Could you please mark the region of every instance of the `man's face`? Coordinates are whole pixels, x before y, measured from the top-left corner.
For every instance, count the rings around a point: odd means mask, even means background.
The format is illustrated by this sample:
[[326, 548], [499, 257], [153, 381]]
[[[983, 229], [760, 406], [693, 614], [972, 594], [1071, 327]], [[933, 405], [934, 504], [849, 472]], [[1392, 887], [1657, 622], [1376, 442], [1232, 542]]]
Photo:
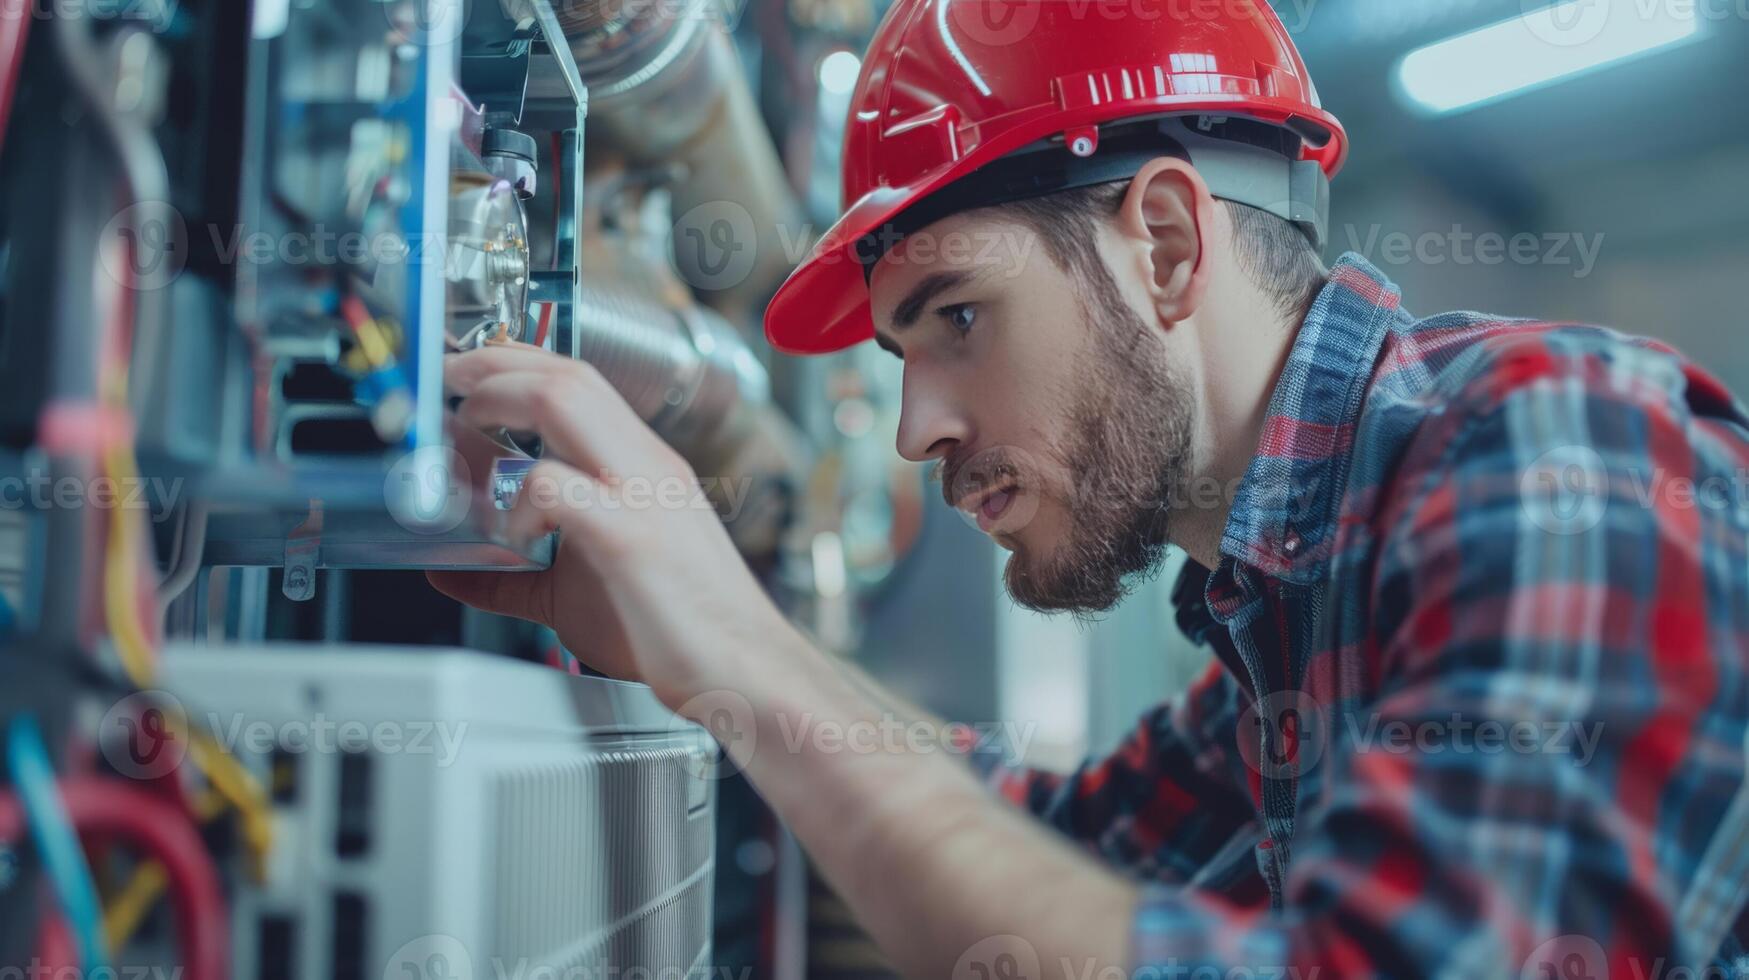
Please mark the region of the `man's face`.
[[1161, 329], [1145, 320], [1106, 266], [1071, 274], [1062, 267], [1030, 226], [986, 210], [947, 218], [905, 238], [877, 264], [870, 286], [878, 342], [904, 359], [904, 395], [897, 449], [909, 460], [936, 460], [945, 499], [1013, 553], [1005, 572], [1006, 587], [1019, 604], [1042, 611], [1092, 612], [1109, 608], [1125, 595], [1123, 579], [1158, 564], [1168, 536], [1169, 501], [1191, 461], [1195, 402]]

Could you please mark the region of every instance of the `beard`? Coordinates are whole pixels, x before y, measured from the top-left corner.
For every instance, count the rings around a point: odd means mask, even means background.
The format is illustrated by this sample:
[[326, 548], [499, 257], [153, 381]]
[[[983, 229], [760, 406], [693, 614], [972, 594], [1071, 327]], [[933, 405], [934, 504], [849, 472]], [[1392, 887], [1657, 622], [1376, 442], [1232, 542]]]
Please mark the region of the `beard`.
[[1194, 418], [1191, 390], [1180, 370], [1162, 356], [1146, 323], [1119, 297], [1114, 283], [1110, 283], [1082, 304], [1090, 338], [1074, 380], [1076, 393], [1061, 443], [1046, 451], [1049, 473], [1030, 473], [1010, 459], [993, 459], [991, 483], [1006, 477], [1032, 486], [1041, 498], [1057, 500], [1069, 517], [1065, 537], [1048, 551], [1035, 552], [1017, 542], [1003, 574], [1006, 588], [1015, 603], [1038, 612], [1070, 612], [1083, 615], [1109, 610], [1130, 593], [1137, 580], [1157, 571], [1166, 555], [1174, 494], [1191, 462]]

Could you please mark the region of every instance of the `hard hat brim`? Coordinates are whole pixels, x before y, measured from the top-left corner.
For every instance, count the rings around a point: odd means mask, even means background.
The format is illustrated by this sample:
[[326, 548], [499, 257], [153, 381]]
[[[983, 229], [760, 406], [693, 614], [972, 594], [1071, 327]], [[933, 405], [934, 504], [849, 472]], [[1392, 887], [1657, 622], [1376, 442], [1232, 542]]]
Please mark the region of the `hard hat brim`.
[[1330, 132], [1330, 139], [1321, 147], [1307, 147], [1304, 158], [1317, 160], [1327, 176], [1334, 177], [1346, 159], [1347, 136], [1334, 116], [1289, 99], [1212, 95], [1203, 98], [1162, 100], [1156, 105], [1107, 105], [1086, 113], [1088, 118], [1070, 121], [1057, 107], [1041, 107], [1037, 121], [1012, 123], [1000, 136], [902, 186], [878, 187], [850, 205], [776, 292], [763, 318], [767, 339], [777, 351], [794, 355], [816, 355], [837, 352], [874, 337], [868, 285], [856, 247], [865, 237], [878, 231], [914, 204], [990, 162], [1031, 143], [1062, 131], [1068, 125], [1096, 125], [1116, 119], [1167, 113], [1219, 112], [1285, 125], [1309, 122]]

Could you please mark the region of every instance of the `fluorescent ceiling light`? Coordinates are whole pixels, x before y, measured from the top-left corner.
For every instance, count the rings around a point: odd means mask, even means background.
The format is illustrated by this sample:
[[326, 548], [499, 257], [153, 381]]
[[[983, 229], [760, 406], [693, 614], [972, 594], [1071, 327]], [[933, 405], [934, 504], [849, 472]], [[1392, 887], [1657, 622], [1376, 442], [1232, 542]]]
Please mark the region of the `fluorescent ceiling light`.
[[1669, 0], [1561, 0], [1553, 5], [1415, 50], [1399, 63], [1395, 77], [1400, 92], [1418, 108], [1434, 113], [1446, 113], [1493, 102], [1700, 36], [1696, 4]]

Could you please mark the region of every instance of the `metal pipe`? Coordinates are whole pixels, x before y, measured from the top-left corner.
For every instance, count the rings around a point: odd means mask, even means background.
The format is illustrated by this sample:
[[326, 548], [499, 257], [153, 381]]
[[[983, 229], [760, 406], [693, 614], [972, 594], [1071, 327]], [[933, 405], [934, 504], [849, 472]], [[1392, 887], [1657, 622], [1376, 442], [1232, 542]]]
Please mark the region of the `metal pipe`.
[[[589, 142], [604, 154], [640, 168], [678, 165], [683, 175], [673, 189], [675, 266], [699, 297], [737, 324], [750, 325], [807, 244], [800, 208], [773, 143], [766, 132], [715, 0], [653, 4], [628, 0], [566, 0], [557, 15], [590, 93]], [[554, 79], [531, 79], [529, 97], [553, 97]]]
[[743, 404], [761, 404], [769, 401], [769, 384], [764, 370], [734, 329], [716, 313], [696, 306], [673, 306], [624, 286], [586, 281], [581, 288], [581, 303], [573, 312], [574, 347], [567, 352], [594, 365], [658, 433], [689, 457], [715, 455], [711, 444], [721, 440]]
[[[781, 503], [797, 493], [808, 463], [804, 440], [771, 400], [767, 373], [745, 340], [723, 316], [699, 305], [661, 268], [647, 263], [625, 241], [592, 234], [582, 242], [583, 267], [592, 271], [578, 289], [580, 299], [571, 312], [569, 329], [554, 338], [557, 352], [592, 363], [651, 427], [685, 457], [716, 494], [719, 506], [733, 506], [724, 516], [737, 543], [748, 556], [774, 552], [788, 516]], [[569, 288], [569, 280], [548, 272], [536, 276], [537, 298], [550, 284]]]

